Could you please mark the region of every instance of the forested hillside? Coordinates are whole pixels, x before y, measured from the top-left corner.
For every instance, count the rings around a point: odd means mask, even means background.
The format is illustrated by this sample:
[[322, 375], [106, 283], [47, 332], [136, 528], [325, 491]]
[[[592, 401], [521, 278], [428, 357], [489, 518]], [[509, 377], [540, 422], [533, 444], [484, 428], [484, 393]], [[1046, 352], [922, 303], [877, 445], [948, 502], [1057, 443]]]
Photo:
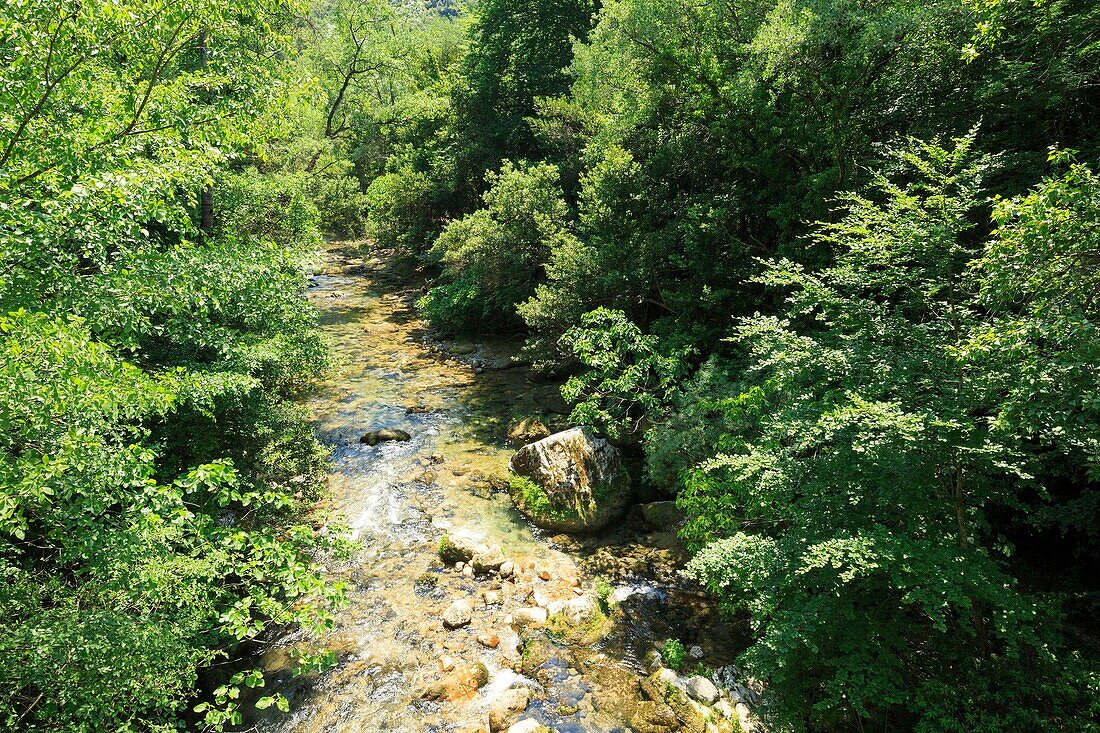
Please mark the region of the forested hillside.
[[10, 0], [0, 11], [0, 644], [0, 726], [15, 730], [155, 730], [239, 724], [238, 689], [264, 683], [258, 672], [218, 677], [217, 667], [268, 641], [273, 628], [324, 629], [344, 589], [323, 579], [322, 560], [340, 544], [313, 513], [326, 458], [295, 398], [328, 361], [304, 295], [303, 265], [327, 231], [364, 237], [370, 249], [426, 281], [417, 309], [438, 335], [522, 338], [523, 360], [562, 384], [573, 423], [592, 426], [638, 460], [645, 490], [673, 497], [686, 519], [680, 533], [693, 557], [685, 570], [753, 633], [737, 663], [766, 686], [759, 718], [772, 731], [1090, 731], [1100, 717], [1100, 68], [1100, 6], [1092, 0], [604, 0], [435, 2], [371, 0], [154, 0]]

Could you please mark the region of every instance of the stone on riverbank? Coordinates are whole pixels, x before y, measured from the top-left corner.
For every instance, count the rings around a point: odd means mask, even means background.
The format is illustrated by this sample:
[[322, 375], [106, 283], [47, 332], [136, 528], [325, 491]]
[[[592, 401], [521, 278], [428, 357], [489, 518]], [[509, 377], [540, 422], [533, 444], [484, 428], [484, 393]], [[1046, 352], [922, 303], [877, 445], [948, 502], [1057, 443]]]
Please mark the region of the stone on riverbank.
[[719, 699], [720, 694], [717, 688], [709, 679], [698, 675], [692, 677], [687, 681], [686, 688], [688, 695], [697, 701], [706, 705], [712, 705]]
[[646, 524], [652, 529], [658, 531], [675, 531], [683, 524], [684, 516], [678, 509], [674, 501], [659, 501], [640, 505], [640, 509]]
[[619, 451], [607, 441], [597, 437], [587, 427], [577, 427], [553, 435], [522, 447], [512, 458], [510, 468], [515, 475], [510, 485], [510, 493], [514, 503], [535, 525], [554, 532], [581, 533], [596, 531], [621, 515], [627, 506], [630, 493], [629, 477], [622, 467]]

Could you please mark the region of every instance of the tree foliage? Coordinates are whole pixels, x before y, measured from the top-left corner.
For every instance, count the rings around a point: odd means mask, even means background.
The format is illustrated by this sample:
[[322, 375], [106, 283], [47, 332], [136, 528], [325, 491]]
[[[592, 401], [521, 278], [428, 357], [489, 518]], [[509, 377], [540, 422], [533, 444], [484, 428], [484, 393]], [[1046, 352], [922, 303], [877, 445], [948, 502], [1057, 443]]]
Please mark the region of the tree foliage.
[[[0, 609], [6, 623], [0, 646], [9, 662], [0, 674], [0, 726], [15, 730], [176, 730], [204, 670], [234, 655], [240, 643], [287, 625], [323, 629], [343, 591], [323, 581], [316, 557], [334, 545], [298, 517], [313, 496], [326, 458], [300, 411], [286, 400], [326, 364], [304, 292], [301, 259], [319, 243], [318, 180], [287, 156], [281, 123], [309, 106], [287, 90], [298, 69], [270, 60], [286, 53], [296, 7], [283, 4], [28, 0], [6, 4], [0, 12], [0, 357]], [[200, 704], [200, 719], [213, 728], [239, 723], [238, 689], [264, 683], [260, 673], [241, 673]], [[214, 227], [200, 232], [202, 191], [213, 201]], [[285, 708], [287, 700], [271, 695], [264, 704]]]

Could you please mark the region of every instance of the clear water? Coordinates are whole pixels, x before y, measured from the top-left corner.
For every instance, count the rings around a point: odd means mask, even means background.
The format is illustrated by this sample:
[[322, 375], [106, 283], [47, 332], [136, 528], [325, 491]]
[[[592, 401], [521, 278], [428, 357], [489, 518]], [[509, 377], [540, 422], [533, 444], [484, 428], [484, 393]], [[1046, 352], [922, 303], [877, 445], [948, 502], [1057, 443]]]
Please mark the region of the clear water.
[[[309, 293], [338, 365], [309, 401], [318, 434], [333, 450], [328, 504], [352, 529], [361, 551], [351, 564], [330, 570], [351, 583], [350, 602], [326, 643], [339, 651], [339, 664], [323, 674], [297, 679], [283, 673], [290, 648], [303, 641], [290, 637], [262, 659], [276, 679], [276, 687], [292, 699], [292, 713], [260, 722], [260, 729], [289, 733], [460, 730], [484, 720], [492, 698], [513, 684], [528, 684], [538, 693], [527, 714], [561, 731], [619, 731], [624, 727], [615, 715], [592, 705], [591, 668], [638, 665], [627, 653], [608, 648], [591, 651], [584, 674], [563, 661], [551, 661], [538, 681], [522, 677], [508, 667], [518, 667], [518, 638], [504, 618], [526, 600], [523, 587], [489, 608], [476, 601], [486, 584], [441, 567], [435, 550], [443, 533], [464, 533], [490, 544], [500, 544], [509, 557], [552, 572], [558, 593], [575, 577], [589, 590], [592, 580], [583, 576], [575, 560], [523, 521], [505, 494], [492, 492], [489, 484], [506, 476], [507, 463], [514, 449], [504, 442], [508, 422], [517, 416], [543, 413], [555, 400], [555, 385], [537, 383], [524, 369], [487, 370], [480, 374], [467, 364], [433, 350], [411, 308], [412, 294], [387, 285], [378, 262], [364, 262], [356, 249], [333, 246]], [[451, 657], [459, 664], [481, 661], [491, 673], [489, 684], [469, 700], [439, 703], [421, 701], [418, 688], [441, 677], [440, 658]], [[467, 597], [476, 602], [473, 622], [462, 630], [445, 630], [438, 615], [454, 598]], [[358, 443], [364, 431], [396, 427], [411, 434], [409, 442], [386, 442], [373, 447]], [[475, 641], [479, 634], [498, 634], [501, 644], [490, 650]], [[501, 355], [489, 353], [484, 359], [502, 361]]]

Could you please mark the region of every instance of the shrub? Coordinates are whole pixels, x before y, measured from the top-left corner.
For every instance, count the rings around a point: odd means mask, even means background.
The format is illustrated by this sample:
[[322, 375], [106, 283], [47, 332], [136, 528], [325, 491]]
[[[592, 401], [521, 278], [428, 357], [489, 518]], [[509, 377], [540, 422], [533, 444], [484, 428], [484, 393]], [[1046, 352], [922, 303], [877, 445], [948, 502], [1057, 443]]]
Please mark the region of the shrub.
[[665, 641], [661, 652], [663, 660], [668, 667], [675, 670], [679, 670], [682, 666], [686, 657], [686, 652], [682, 643], [676, 639], [670, 638]]
[[367, 188], [365, 195], [366, 211], [365, 234], [379, 246], [396, 250], [398, 255], [408, 257], [423, 257], [434, 235], [433, 198], [434, 184], [426, 174], [407, 169], [402, 169], [396, 172], [386, 173], [374, 179]]

